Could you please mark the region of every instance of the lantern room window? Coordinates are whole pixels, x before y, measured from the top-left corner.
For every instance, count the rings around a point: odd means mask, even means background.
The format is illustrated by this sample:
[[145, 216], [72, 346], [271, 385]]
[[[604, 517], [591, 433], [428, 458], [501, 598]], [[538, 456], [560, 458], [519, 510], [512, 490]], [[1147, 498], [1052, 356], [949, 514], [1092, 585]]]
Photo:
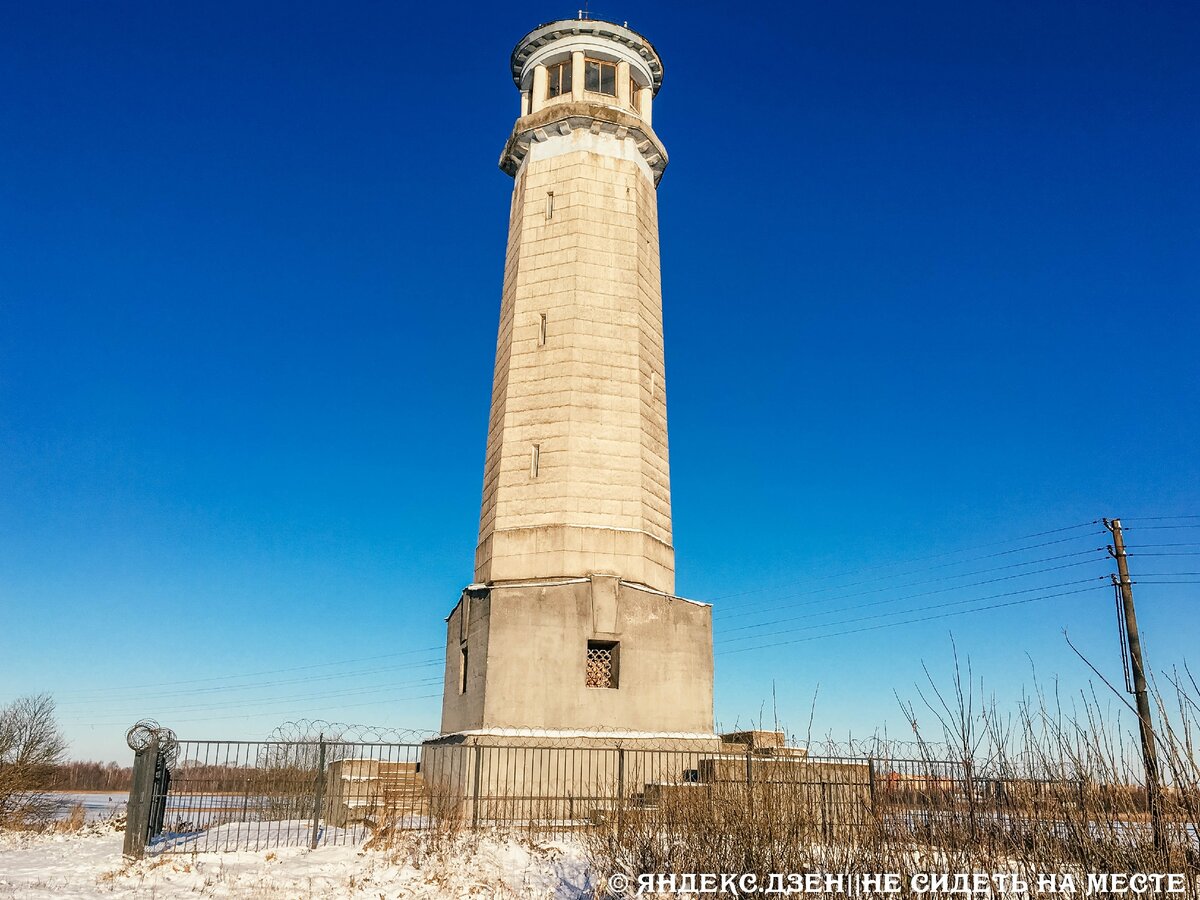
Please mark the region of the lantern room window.
[[585, 59], [585, 91], [616, 96], [616, 63], [592, 59]]
[[572, 66], [571, 59], [547, 67], [548, 77], [548, 86], [547, 95], [549, 99], [565, 94], [570, 94], [572, 90]]

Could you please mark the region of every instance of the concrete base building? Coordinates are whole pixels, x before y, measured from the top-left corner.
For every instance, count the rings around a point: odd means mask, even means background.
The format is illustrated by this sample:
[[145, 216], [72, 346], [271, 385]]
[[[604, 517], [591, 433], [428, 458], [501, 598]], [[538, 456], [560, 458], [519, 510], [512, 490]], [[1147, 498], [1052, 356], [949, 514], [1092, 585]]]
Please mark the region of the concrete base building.
[[513, 728], [581, 732], [609, 729], [639, 733], [712, 734], [712, 672], [710, 608], [605, 574], [585, 578], [467, 589], [449, 619], [448, 693], [443, 708], [442, 732]]
[[583, 19], [552, 22], [526, 34], [511, 54], [512, 75], [521, 97], [520, 115], [500, 157], [500, 168], [514, 178], [474, 577], [448, 618], [442, 729], [446, 740], [533, 731], [574, 744], [615, 730], [644, 739], [667, 735], [714, 746], [711, 608], [675, 596], [666, 414], [666, 392], [656, 191], [668, 157], [651, 125], [653, 101], [662, 83], [663, 63], [646, 38], [619, 24]]

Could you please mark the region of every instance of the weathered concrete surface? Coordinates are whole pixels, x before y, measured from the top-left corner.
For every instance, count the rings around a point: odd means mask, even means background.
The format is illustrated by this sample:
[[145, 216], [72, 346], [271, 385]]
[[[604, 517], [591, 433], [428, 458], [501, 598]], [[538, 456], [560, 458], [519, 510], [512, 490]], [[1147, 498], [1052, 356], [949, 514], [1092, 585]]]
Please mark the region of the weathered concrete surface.
[[647, 735], [559, 732], [518, 735], [500, 729], [495, 733], [480, 732], [448, 735], [425, 743], [422, 749], [422, 772], [435, 814], [468, 824], [477, 818], [480, 823], [578, 820], [590, 818], [595, 811], [612, 809], [614, 805], [641, 803], [649, 785], [684, 782], [695, 777], [701, 762], [717, 751], [720, 742], [715, 736]]
[[[468, 589], [448, 620], [444, 703], [441, 728], [444, 733], [491, 728], [567, 729], [623, 729], [635, 732], [713, 735], [711, 607], [660, 594], [639, 586], [600, 577], [553, 584]], [[618, 688], [598, 688], [586, 686], [587, 643], [598, 639], [620, 643]], [[467, 649], [466, 691], [462, 691], [461, 644], [465, 635]]]
[[790, 757], [794, 758], [807, 756], [807, 748], [787, 746], [785, 733], [781, 731], [749, 730], [722, 734], [723, 748], [726, 752], [751, 752], [759, 755], [775, 757]]
[[778, 747], [779, 757], [768, 758], [747, 748], [741, 753], [722, 752], [730, 746], [714, 736], [549, 733], [516, 735], [502, 729], [442, 736], [423, 745], [422, 771], [435, 815], [468, 823], [590, 820], [597, 825], [609, 820], [616, 809], [632, 815], [653, 815], [667, 824], [682, 817], [731, 816], [739, 822], [748, 814], [797, 831], [825, 837], [848, 836], [871, 819], [873, 777], [868, 763], [807, 760], [790, 754], [798, 748]]
[[557, 132], [531, 147], [516, 178], [499, 327], [475, 571], [476, 583], [609, 574], [671, 594], [674, 590], [664, 360], [656, 198], [652, 177], [632, 139], [578, 130], [565, 135]]
[[427, 816], [430, 811], [428, 791], [421, 776], [418, 763], [372, 759], [340, 759], [330, 763], [326, 772], [324, 812], [327, 823], [338, 828], [367, 822], [382, 827], [410, 817]]

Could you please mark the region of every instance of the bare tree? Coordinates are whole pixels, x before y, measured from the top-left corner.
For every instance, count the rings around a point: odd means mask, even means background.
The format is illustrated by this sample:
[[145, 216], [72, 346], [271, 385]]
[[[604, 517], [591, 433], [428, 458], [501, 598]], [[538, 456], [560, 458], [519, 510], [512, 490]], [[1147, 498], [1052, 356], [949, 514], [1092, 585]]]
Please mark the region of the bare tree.
[[46, 694], [22, 697], [0, 709], [0, 826], [25, 827], [44, 824], [55, 815], [60, 802], [47, 793], [53, 782], [56, 765], [62, 762], [67, 745], [57, 725], [53, 698]]

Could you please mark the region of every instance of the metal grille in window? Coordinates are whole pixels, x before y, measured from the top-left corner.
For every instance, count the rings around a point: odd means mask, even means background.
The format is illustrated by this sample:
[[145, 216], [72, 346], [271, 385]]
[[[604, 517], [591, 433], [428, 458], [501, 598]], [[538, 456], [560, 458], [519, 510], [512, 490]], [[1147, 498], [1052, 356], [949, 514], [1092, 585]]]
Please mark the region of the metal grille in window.
[[587, 655], [586, 686], [591, 687], [610, 688], [615, 686], [614, 654], [612, 646], [598, 646], [594, 644], [589, 644]]

